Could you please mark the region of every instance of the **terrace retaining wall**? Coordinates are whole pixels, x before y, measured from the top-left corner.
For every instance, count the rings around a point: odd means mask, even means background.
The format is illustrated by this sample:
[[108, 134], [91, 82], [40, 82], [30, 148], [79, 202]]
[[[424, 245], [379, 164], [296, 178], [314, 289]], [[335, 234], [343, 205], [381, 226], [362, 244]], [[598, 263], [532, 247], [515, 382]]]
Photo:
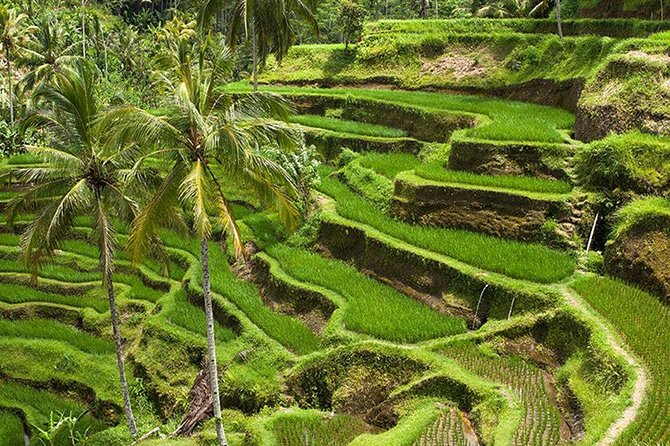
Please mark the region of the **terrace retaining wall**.
[[[546, 243], [554, 247], [565, 248], [570, 247], [579, 227], [580, 221], [576, 218], [566, 200], [553, 200], [533, 198], [525, 195], [489, 190], [462, 187], [446, 184], [418, 184], [398, 177], [395, 183], [395, 192], [391, 202], [391, 215], [407, 222], [479, 232], [494, 236], [528, 242]], [[545, 223], [550, 219], [557, 223], [554, 228], [546, 228]]]
[[509, 175], [530, 176], [551, 179], [569, 180], [565, 158], [571, 151], [570, 146], [563, 144], [502, 142], [496, 142], [464, 138], [459, 136], [452, 139], [448, 164], [448, 168], [452, 170], [459, 170], [488, 175]]
[[[324, 218], [319, 228], [318, 239], [319, 248], [332, 257], [352, 263], [360, 270], [368, 274], [382, 279], [403, 292], [410, 290], [416, 293], [433, 296], [439, 299], [451, 295], [465, 301], [474, 313], [480, 293], [490, 281], [484, 273], [480, 275], [468, 274], [447, 263], [424, 257], [417, 253], [389, 244], [370, 236], [362, 229]], [[489, 318], [502, 319], [507, 317], [512, 301], [514, 301], [514, 314], [543, 309], [550, 305], [551, 297], [495, 284], [488, 287], [482, 300], [477, 316], [482, 322]]]
[[305, 94], [287, 95], [296, 105], [301, 114], [310, 114], [325, 115], [328, 109], [342, 109], [342, 118], [362, 122], [392, 127], [406, 131], [408, 135], [421, 141], [436, 142], [448, 142], [453, 132], [459, 129], [475, 126], [477, 122], [475, 115], [462, 112], [429, 112], [416, 107], [369, 99], [339, 97], [330, 95]]

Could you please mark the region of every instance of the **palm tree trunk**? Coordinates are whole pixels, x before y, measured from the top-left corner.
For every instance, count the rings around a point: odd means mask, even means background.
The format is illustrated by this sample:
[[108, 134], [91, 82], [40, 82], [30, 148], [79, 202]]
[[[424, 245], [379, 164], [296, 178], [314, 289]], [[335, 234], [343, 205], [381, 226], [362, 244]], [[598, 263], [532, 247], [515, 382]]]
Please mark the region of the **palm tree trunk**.
[[82, 17], [81, 21], [82, 29], [82, 52], [83, 58], [86, 58], [86, 44], [85, 39], [86, 41], [85, 22], [85, 0], [82, 0], [81, 4], [82, 8]]
[[106, 275], [106, 281], [109, 303], [114, 340], [121, 387], [124, 406], [126, 416], [130, 432], [133, 437], [137, 437], [137, 430], [132, 410], [123, 356], [123, 349], [119, 325], [118, 316], [115, 299], [115, 294], [113, 286], [112, 272], [108, 271]]
[[253, 91], [257, 93], [258, 87], [258, 46], [257, 35], [255, 30], [255, 26], [252, 25], [252, 42], [253, 64]]
[[8, 95], [10, 114], [10, 123], [13, 124], [15, 119], [14, 114], [14, 102], [13, 93], [12, 76], [11, 69], [9, 48], [5, 45], [5, 50], [6, 68], [8, 83]]
[[214, 319], [212, 305], [210, 282], [208, 247], [206, 237], [201, 237], [201, 263], [203, 278], [203, 286], [204, 302], [206, 321], [207, 325], [206, 330], [208, 346], [209, 364], [209, 373], [211, 386], [213, 409], [219, 446], [227, 446], [227, 442], [221, 419], [221, 407], [219, 389], [214, 330]]
[[562, 40], [563, 36], [564, 38], [562, 29], [561, 12], [561, 0], [557, 0], [557, 18], [558, 32], [559, 36]]

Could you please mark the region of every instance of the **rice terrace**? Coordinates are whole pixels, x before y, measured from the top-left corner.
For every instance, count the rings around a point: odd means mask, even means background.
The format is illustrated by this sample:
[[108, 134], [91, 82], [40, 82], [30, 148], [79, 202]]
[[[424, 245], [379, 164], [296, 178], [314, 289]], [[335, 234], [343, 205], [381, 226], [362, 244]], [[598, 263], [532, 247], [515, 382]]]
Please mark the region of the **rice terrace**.
[[0, 0], [0, 446], [558, 446], [670, 446], [670, 0], [643, 0]]

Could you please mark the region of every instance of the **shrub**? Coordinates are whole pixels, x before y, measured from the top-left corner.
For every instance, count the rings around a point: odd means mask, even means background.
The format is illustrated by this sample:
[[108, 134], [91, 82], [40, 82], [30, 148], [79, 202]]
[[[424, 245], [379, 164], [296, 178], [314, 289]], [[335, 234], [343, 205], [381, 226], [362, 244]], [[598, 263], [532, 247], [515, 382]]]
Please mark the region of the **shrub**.
[[362, 5], [354, 0], [342, 0], [340, 6], [340, 23], [342, 27], [342, 33], [345, 44], [345, 49], [348, 49], [349, 43], [360, 40], [361, 34], [362, 34], [366, 11]]
[[585, 146], [577, 155], [577, 171], [580, 179], [586, 188], [607, 193], [618, 190], [632, 192], [640, 194], [660, 194], [670, 192], [670, 138], [658, 137], [635, 131], [620, 135], [613, 135]]
[[612, 230], [613, 238], [616, 238], [637, 226], [644, 225], [649, 227], [662, 225], [667, 227], [667, 222], [670, 221], [670, 198], [662, 197], [650, 197], [635, 200], [620, 209], [615, 215], [615, 223]]

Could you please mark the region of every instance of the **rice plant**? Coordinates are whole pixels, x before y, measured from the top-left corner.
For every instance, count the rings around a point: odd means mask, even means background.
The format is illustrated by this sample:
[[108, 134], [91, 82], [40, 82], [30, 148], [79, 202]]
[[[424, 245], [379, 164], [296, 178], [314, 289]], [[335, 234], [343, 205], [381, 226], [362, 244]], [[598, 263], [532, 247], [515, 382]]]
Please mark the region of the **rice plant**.
[[441, 164], [435, 163], [429, 163], [416, 166], [415, 171], [416, 175], [426, 179], [440, 182], [462, 184], [484, 187], [497, 188], [529, 192], [557, 194], [566, 194], [570, 192], [572, 188], [569, 183], [559, 180], [551, 180], [532, 177], [505, 175], [481, 175], [463, 171], [447, 170]]
[[106, 339], [102, 339], [80, 331], [70, 326], [54, 321], [41, 319], [17, 320], [16, 321], [6, 320], [0, 320], [0, 337], [14, 338], [48, 339], [65, 343], [86, 353], [95, 354], [114, 354], [114, 348], [112, 342]]
[[428, 446], [439, 445], [462, 446], [470, 446], [474, 444], [478, 444], [472, 428], [466, 420], [464, 414], [454, 407], [448, 407], [440, 414], [433, 424], [428, 427], [414, 444], [413, 446]]
[[[163, 303], [163, 314], [173, 324], [204, 338], [206, 326], [205, 316], [202, 310], [198, 308], [188, 301], [185, 291], [180, 290], [174, 294], [171, 303]], [[217, 342], [222, 344], [236, 338], [236, 334], [229, 328], [215, 322], [215, 334]]]
[[[30, 286], [12, 283], [8, 283], [9, 278], [3, 278], [4, 282], [0, 282], [0, 302], [8, 304], [47, 303], [80, 308], [91, 308], [99, 313], [105, 313], [108, 309], [108, 305], [105, 299], [101, 296], [93, 291], [88, 291], [84, 293], [76, 292], [49, 292], [38, 289], [34, 286]], [[72, 291], [78, 291], [74, 287]]]
[[314, 284], [333, 291], [343, 297], [348, 305], [344, 308], [343, 321], [347, 329], [382, 339], [400, 342], [415, 342], [465, 332], [466, 328], [463, 320], [436, 312], [428, 306], [400, 293], [393, 288], [363, 274], [341, 261], [328, 259], [304, 249], [292, 247], [277, 242], [267, 229], [267, 221], [260, 217], [253, 219], [246, 219], [245, 223], [252, 227], [255, 235], [264, 239], [264, 251], [279, 262], [284, 272], [293, 278], [309, 284]]
[[297, 319], [269, 308], [263, 301], [253, 284], [238, 278], [234, 274], [227, 266], [227, 260], [224, 252], [216, 244], [212, 243], [210, 249], [210, 257], [213, 265], [225, 265], [214, 271], [211, 278], [212, 290], [229, 300], [244, 312], [251, 321], [264, 331], [271, 337], [290, 349], [299, 353], [306, 353], [316, 350], [321, 341], [304, 323]]
[[[565, 110], [533, 104], [484, 97], [413, 91], [374, 89], [340, 88], [332, 88], [318, 94], [384, 101], [416, 107], [427, 111], [438, 112], [469, 112], [487, 116], [490, 120], [466, 132], [468, 136], [491, 140], [562, 143], [565, 139], [560, 130], [571, 129], [575, 120], [574, 115]], [[304, 87], [282, 86], [268, 86], [261, 89], [278, 93], [291, 94], [314, 94], [314, 89]], [[228, 88], [235, 91], [248, 89], [248, 85], [234, 84]]]
[[291, 122], [303, 125], [309, 127], [318, 128], [343, 133], [353, 134], [377, 137], [392, 138], [398, 138], [407, 136], [406, 132], [402, 130], [384, 126], [364, 123], [356, 121], [334, 118], [316, 115], [295, 115], [290, 118]]
[[390, 179], [394, 179], [400, 172], [411, 170], [419, 166], [421, 162], [419, 158], [411, 154], [405, 153], [377, 153], [371, 152], [360, 156], [358, 159], [362, 166], [369, 168], [382, 175]]
[[348, 444], [357, 436], [364, 432], [368, 432], [372, 429], [360, 418], [349, 415], [331, 415], [308, 411], [280, 414], [271, 421], [271, 428], [279, 446], [344, 446]]
[[617, 280], [594, 276], [585, 276], [578, 279], [571, 285], [574, 290], [615, 327], [643, 364], [649, 373], [650, 383], [639, 413], [632, 424], [614, 444], [621, 446], [636, 444], [667, 444], [670, 439], [670, 376], [670, 358], [668, 347], [670, 343], [670, 332], [667, 328], [670, 317], [670, 307], [657, 298]]
[[344, 217], [370, 226], [386, 234], [423, 249], [447, 256], [482, 269], [499, 273], [514, 278], [543, 283], [550, 283], [558, 281], [572, 274], [575, 269], [575, 259], [568, 253], [555, 250], [536, 244], [528, 244], [510, 241], [467, 231], [417, 226], [398, 221], [381, 213], [375, 206], [359, 197], [334, 178], [325, 177], [319, 186], [319, 190], [335, 199], [337, 212]]
[[441, 353], [459, 362], [462, 366], [473, 373], [489, 380], [503, 384], [511, 388], [522, 404], [522, 415], [520, 424], [513, 437], [513, 446], [544, 446], [557, 445], [561, 443], [560, 432], [562, 420], [556, 404], [552, 401], [545, 376], [546, 372], [519, 357], [487, 354], [482, 353], [474, 343], [460, 342], [449, 345]]

